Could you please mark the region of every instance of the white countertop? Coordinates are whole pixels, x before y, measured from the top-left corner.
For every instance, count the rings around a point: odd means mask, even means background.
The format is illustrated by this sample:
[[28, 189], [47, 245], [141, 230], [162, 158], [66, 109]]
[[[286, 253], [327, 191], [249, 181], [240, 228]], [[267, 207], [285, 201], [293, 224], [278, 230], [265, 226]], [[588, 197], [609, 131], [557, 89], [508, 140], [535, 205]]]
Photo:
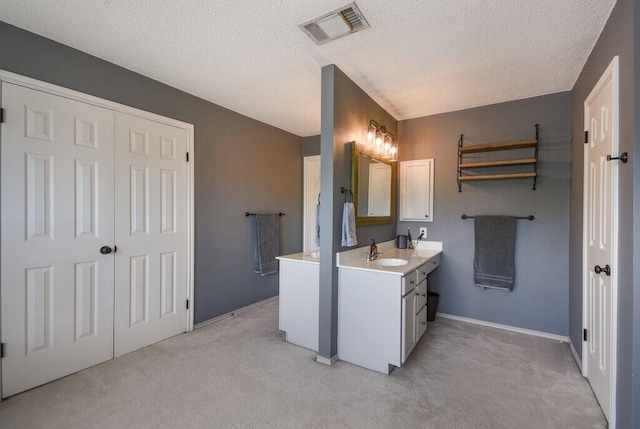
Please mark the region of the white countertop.
[[279, 256], [275, 259], [290, 261], [306, 263], [315, 264], [319, 264], [319, 252], [318, 251], [314, 252], [303, 252], [292, 254]]
[[[336, 264], [338, 268], [372, 271], [401, 276], [406, 275], [434, 257], [442, 254], [442, 242], [426, 241], [420, 241], [415, 249], [399, 249], [395, 247], [395, 239], [390, 241], [378, 244], [378, 251], [383, 253], [383, 256], [379, 256], [375, 261], [365, 261], [365, 254], [369, 251], [369, 246], [365, 246], [360, 248], [338, 253], [336, 257]], [[406, 265], [398, 266], [382, 266], [377, 264], [376, 261], [385, 258], [397, 258], [409, 261]]]

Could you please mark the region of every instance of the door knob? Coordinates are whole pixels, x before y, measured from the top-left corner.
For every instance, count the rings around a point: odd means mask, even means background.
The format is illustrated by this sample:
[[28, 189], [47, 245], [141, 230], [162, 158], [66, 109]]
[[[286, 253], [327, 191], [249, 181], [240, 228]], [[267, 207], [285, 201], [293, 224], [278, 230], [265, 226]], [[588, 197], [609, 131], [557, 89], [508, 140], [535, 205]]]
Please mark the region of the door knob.
[[104, 246], [100, 248], [100, 253], [105, 255], [108, 254], [112, 253], [112, 248], [108, 246]]
[[603, 272], [608, 276], [612, 275], [611, 274], [611, 270], [609, 265], [608, 264], [603, 268], [598, 265], [597, 264], [594, 268], [595, 273], [598, 274], [602, 273]]

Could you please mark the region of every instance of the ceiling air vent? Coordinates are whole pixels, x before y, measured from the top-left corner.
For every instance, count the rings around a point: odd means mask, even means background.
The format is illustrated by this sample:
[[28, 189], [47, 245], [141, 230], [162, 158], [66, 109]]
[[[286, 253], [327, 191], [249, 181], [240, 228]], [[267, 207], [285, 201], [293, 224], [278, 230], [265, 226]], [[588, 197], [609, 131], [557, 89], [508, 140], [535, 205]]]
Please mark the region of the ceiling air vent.
[[316, 44], [320, 45], [355, 32], [365, 29], [370, 27], [368, 23], [354, 2], [350, 4], [300, 25], [299, 26]]

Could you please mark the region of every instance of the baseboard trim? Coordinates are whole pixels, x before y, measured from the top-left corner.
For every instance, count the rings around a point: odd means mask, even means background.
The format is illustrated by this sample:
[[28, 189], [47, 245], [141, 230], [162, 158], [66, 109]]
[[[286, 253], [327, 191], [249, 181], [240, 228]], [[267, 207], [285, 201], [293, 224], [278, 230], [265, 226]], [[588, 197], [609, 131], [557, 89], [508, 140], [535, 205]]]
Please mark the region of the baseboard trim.
[[437, 316], [444, 318], [465, 322], [499, 329], [535, 336], [559, 341], [567, 343], [571, 343], [568, 336], [564, 336], [538, 331], [506, 325], [474, 319], [438, 312]]
[[336, 363], [339, 359], [337, 354], [330, 358], [326, 358], [318, 355], [316, 358], [316, 362], [329, 366], [331, 366]]
[[194, 325], [194, 330], [210, 325], [236, 315], [239, 313], [246, 311], [252, 308], [270, 303], [279, 299], [279, 295], [275, 296], [249, 305], [225, 314]]
[[579, 368], [581, 373], [582, 373], [582, 363], [581, 359], [578, 354], [577, 351], [574, 346], [572, 341], [570, 339], [569, 344], [569, 346], [575, 360]]

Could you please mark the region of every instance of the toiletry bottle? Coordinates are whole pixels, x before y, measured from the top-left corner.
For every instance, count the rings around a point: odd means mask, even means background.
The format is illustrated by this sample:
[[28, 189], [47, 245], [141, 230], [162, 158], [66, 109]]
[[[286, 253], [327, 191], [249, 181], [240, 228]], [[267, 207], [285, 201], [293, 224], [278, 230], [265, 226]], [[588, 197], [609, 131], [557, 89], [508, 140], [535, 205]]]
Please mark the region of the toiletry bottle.
[[413, 248], [412, 238], [411, 235], [410, 228], [408, 228], [407, 240], [408, 244], [408, 248], [411, 249]]
[[373, 256], [377, 253], [377, 246], [374, 239], [372, 239], [372, 244], [370, 246], [370, 255]]

